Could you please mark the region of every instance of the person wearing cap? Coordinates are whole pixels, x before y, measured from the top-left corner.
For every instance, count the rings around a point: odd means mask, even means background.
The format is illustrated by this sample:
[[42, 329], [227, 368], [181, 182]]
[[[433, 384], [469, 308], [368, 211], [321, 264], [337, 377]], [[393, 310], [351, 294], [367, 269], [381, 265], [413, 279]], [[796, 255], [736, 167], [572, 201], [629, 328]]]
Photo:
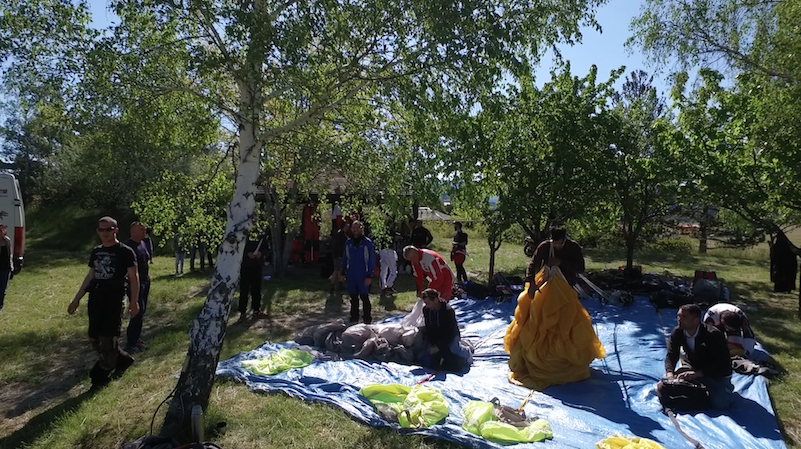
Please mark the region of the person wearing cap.
[[[90, 255], [88, 272], [67, 310], [70, 315], [74, 314], [79, 307], [81, 299], [89, 292], [89, 297], [87, 309], [89, 318], [88, 336], [94, 349], [99, 354], [99, 359], [89, 373], [92, 384], [92, 390], [96, 390], [108, 384], [112, 377], [119, 377], [135, 360], [118, 346], [121, 333], [123, 304], [126, 291], [126, 276], [130, 286], [130, 298], [139, 298], [139, 284], [136, 256], [132, 250], [117, 240], [118, 225], [114, 218], [106, 216], [99, 219], [97, 231], [101, 244], [94, 248]], [[132, 299], [129, 303], [130, 317], [134, 317], [139, 313], [138, 301]]]

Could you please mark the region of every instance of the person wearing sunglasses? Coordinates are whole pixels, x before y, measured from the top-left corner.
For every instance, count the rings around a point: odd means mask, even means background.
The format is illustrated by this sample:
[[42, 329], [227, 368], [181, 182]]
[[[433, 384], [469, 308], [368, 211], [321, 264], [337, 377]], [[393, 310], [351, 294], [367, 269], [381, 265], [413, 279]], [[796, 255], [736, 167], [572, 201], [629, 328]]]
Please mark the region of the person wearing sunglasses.
[[[74, 314], [79, 307], [81, 299], [89, 292], [89, 298], [87, 308], [89, 319], [88, 335], [93, 348], [99, 354], [99, 359], [90, 371], [93, 392], [109, 383], [111, 379], [121, 376], [124, 371], [133, 364], [134, 359], [119, 347], [119, 340], [121, 333], [123, 304], [126, 293], [126, 276], [130, 287], [130, 298], [138, 298], [140, 285], [135, 254], [131, 248], [117, 241], [118, 223], [113, 217], [106, 216], [99, 219], [97, 231], [101, 244], [92, 250], [89, 260], [89, 270], [73, 300], [69, 305], [67, 310], [70, 315]], [[130, 316], [134, 317], [139, 313], [138, 301], [132, 299], [129, 303]]]

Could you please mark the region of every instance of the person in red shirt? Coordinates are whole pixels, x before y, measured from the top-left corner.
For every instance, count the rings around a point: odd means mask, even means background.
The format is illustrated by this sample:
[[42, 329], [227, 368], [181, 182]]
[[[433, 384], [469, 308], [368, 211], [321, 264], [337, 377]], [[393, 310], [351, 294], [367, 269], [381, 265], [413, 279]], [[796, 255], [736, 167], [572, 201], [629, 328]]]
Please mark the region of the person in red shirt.
[[449, 301], [452, 296], [452, 290], [454, 282], [454, 276], [452, 271], [442, 256], [432, 250], [424, 249], [420, 249], [414, 246], [406, 246], [403, 251], [403, 257], [413, 265], [417, 288], [417, 294], [419, 298], [423, 291], [423, 286], [425, 277], [429, 280], [428, 288], [436, 290], [444, 301]]

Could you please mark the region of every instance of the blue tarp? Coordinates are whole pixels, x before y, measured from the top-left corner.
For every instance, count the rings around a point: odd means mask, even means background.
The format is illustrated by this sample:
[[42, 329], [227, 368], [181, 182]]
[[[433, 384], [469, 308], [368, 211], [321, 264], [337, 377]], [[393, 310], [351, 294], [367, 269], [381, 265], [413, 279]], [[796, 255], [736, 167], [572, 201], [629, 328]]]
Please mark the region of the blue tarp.
[[[441, 390], [449, 404], [450, 415], [443, 424], [415, 431], [400, 428], [383, 420], [368, 401], [358, 394], [360, 387], [373, 383], [414, 385], [431, 374], [419, 367], [359, 360], [315, 361], [312, 365], [273, 376], [256, 375], [241, 368], [240, 361], [268, 355], [282, 348], [298, 346], [293, 343], [266, 343], [255, 350], [240, 354], [219, 364], [217, 375], [244, 381], [253, 392], [283, 392], [293, 397], [337, 406], [358, 420], [375, 427], [388, 426], [400, 431], [426, 435], [474, 448], [499, 448], [504, 447], [463, 431], [461, 409], [470, 400], [488, 400], [497, 396], [504, 405], [518, 407], [530, 391], [525, 388], [508, 383], [508, 356], [503, 349], [503, 336], [512, 319], [516, 302], [498, 304], [492, 301], [457, 300], [452, 302], [464, 337], [476, 346], [473, 366], [466, 375], [439, 374], [426, 384]], [[665, 334], [655, 309], [645, 299], [638, 299], [631, 307], [622, 308], [585, 300], [584, 305], [592, 317], [596, 331], [608, 354], [606, 358], [592, 362], [590, 378], [581, 382], [553, 387], [535, 393], [524, 409], [528, 416], [539, 416], [549, 421], [555, 437], [547, 442], [515, 445], [519, 448], [549, 447], [556, 448], [593, 448], [595, 443], [611, 435], [637, 436], [657, 440], [669, 449], [690, 448], [690, 444], [677, 432], [661, 409], [653, 387], [664, 374]], [[736, 449], [785, 448], [769, 398], [765, 378], [734, 374], [733, 381], [738, 397], [729, 411], [677, 416], [684, 431], [710, 449]], [[675, 310], [661, 310], [662, 323], [671, 329], [676, 323]], [[398, 321], [401, 317], [391, 317], [385, 322]]]

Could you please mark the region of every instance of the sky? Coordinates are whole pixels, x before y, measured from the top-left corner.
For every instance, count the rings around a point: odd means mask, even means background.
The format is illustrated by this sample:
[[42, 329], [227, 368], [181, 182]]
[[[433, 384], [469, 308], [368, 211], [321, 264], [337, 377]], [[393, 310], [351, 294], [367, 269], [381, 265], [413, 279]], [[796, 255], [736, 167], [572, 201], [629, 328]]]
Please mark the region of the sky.
[[[615, 86], [620, 86], [626, 75], [636, 70], [643, 70], [649, 73], [654, 72], [653, 68], [649, 67], [637, 47], [632, 52], [625, 47], [625, 42], [631, 35], [629, 28], [631, 21], [639, 12], [646, 0], [609, 0], [609, 2], [598, 10], [596, 18], [602, 29], [601, 33], [590, 27], [582, 27], [582, 42], [573, 46], [565, 45], [558, 46], [563, 58], [571, 62], [571, 70], [574, 76], [585, 76], [594, 63], [598, 68], [598, 82], [607, 80], [610, 72], [622, 66], [627, 68]], [[541, 85], [550, 80], [550, 71], [554, 62], [553, 53], [549, 51], [536, 71], [536, 83]], [[669, 93], [669, 84], [666, 76], [663, 74], [654, 76], [654, 83], [659, 94], [667, 97]]]

